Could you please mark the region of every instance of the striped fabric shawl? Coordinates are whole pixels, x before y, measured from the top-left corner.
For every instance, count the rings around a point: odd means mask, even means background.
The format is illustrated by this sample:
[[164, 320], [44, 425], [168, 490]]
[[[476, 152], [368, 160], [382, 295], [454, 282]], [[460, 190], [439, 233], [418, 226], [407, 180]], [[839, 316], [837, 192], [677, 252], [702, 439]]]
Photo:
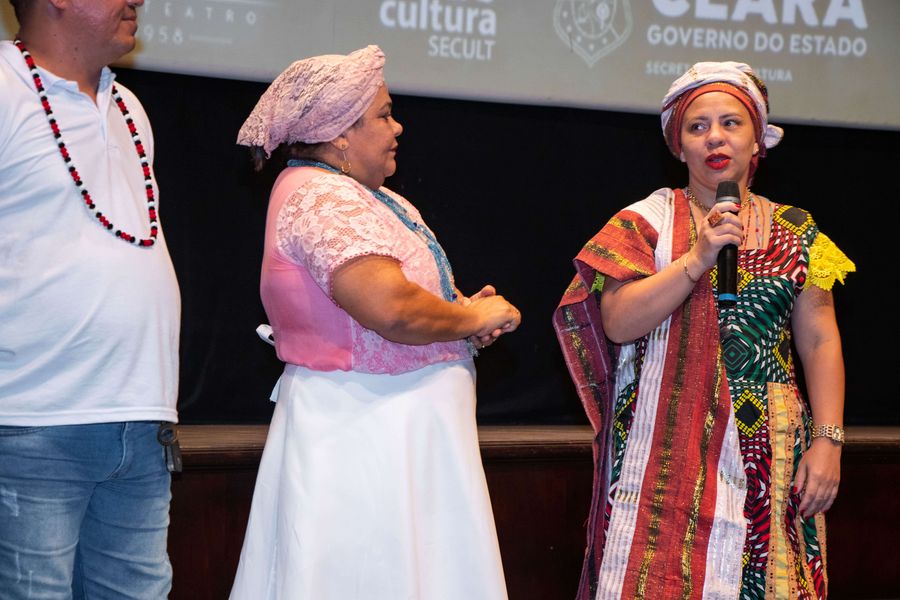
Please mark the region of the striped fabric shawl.
[[[664, 189], [616, 214], [574, 259], [577, 274], [554, 314], [554, 325], [572, 378], [594, 431], [594, 487], [587, 532], [587, 546], [577, 600], [608, 598], [737, 598], [741, 582], [741, 558], [746, 528], [743, 509], [746, 485], [732, 406], [719, 349], [717, 313], [709, 277], [702, 277], [684, 303], [645, 338], [640, 358], [634, 343], [613, 347], [605, 338], [600, 319], [599, 296], [590, 290], [598, 272], [622, 281], [653, 275], [689, 250], [695, 235], [688, 201], [681, 192]], [[636, 375], [638, 379], [634, 417], [630, 427], [618, 479], [610, 496], [613, 427], [615, 402]]]

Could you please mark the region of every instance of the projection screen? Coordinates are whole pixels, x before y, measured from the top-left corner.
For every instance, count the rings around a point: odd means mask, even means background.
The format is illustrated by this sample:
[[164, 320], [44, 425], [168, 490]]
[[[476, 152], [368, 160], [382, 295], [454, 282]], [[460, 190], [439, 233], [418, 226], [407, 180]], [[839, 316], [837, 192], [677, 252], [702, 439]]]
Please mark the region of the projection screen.
[[[139, 13], [139, 47], [120, 64], [142, 69], [268, 82], [294, 59], [321, 53], [345, 53], [368, 44], [380, 45], [388, 57], [386, 77], [393, 92], [416, 95], [655, 113], [670, 82], [697, 60], [736, 60], [750, 63], [766, 81], [773, 97], [772, 118], [777, 121], [888, 129], [900, 127], [900, 1], [889, 0], [146, 0]], [[8, 2], [0, 8], [0, 33], [12, 38], [17, 26]]]

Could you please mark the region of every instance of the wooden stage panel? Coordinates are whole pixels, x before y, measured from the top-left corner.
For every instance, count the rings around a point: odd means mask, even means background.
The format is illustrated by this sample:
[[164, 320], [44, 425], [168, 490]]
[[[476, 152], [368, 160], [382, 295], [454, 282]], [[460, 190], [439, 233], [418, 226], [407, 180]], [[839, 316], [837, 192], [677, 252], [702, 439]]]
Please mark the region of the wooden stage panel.
[[591, 470], [583, 468], [583, 462], [567, 461], [522, 461], [518, 462], [493, 462], [486, 474], [491, 494], [509, 595], [513, 599], [573, 598], [577, 587], [583, 554], [583, 532], [591, 489]]
[[[568, 600], [574, 597], [580, 570], [588, 505], [591, 492], [591, 431], [585, 426], [479, 427], [479, 435], [511, 600]], [[174, 571], [172, 600], [218, 600], [227, 598], [237, 565], [261, 452], [265, 441], [266, 425], [180, 425], [185, 472], [173, 478], [169, 549]], [[843, 453], [841, 493], [828, 516], [828, 556], [832, 599], [900, 599], [900, 578], [896, 572], [900, 561], [900, 494], [896, 493], [900, 479], [900, 427], [858, 427], [846, 429], [848, 441]]]

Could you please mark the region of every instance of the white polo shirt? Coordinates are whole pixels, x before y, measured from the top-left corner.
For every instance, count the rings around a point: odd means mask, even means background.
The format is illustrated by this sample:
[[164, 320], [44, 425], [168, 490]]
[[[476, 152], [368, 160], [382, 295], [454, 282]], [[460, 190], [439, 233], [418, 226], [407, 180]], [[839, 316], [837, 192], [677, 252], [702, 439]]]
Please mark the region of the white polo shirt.
[[[52, 425], [145, 420], [176, 420], [180, 299], [177, 281], [162, 233], [152, 248], [135, 247], [117, 238], [100, 225], [84, 205], [59, 152], [22, 55], [10, 41], [0, 42], [0, 425]], [[141, 238], [149, 237], [149, 226], [144, 178], [138, 155], [122, 114], [110, 96], [114, 75], [104, 68], [95, 103], [72, 83], [41, 69], [43, 83], [71, 157], [97, 207], [119, 228]], [[121, 85], [117, 86], [131, 114], [152, 167], [153, 139], [149, 121], [137, 98]]]

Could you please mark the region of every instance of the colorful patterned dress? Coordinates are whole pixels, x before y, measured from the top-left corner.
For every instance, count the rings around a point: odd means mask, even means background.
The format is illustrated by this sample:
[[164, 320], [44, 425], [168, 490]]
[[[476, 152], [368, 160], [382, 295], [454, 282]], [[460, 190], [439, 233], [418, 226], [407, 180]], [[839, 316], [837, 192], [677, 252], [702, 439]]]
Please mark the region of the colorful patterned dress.
[[687, 300], [670, 318], [639, 341], [621, 346], [608, 346], [600, 326], [598, 294], [607, 275], [623, 281], [654, 274], [684, 254], [697, 239], [688, 203], [682, 192], [664, 189], [616, 214], [575, 260], [579, 275], [567, 291], [554, 320], [571, 374], [597, 434], [595, 485], [585, 563], [578, 598], [781, 598], [820, 599], [826, 597], [824, 517], [820, 514], [805, 520], [798, 515], [799, 497], [790, 490], [795, 470], [809, 441], [810, 418], [796, 384], [791, 352], [791, 314], [795, 299], [809, 284], [827, 288], [855, 267], [817, 227], [806, 211], [774, 203], [769, 247], [739, 252], [738, 304], [721, 312], [716, 308], [715, 269], [699, 282]]

